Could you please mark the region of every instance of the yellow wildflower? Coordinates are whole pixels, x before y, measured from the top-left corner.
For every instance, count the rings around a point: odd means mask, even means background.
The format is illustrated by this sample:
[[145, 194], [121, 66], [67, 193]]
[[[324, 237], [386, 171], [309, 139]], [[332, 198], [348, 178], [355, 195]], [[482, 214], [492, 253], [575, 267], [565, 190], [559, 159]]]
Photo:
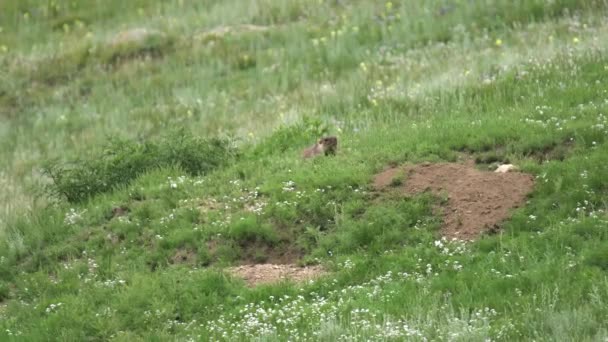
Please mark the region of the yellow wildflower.
[[497, 40], [496, 38], [495, 45], [497, 46], [501, 46], [503, 42], [502, 41], [499, 37]]

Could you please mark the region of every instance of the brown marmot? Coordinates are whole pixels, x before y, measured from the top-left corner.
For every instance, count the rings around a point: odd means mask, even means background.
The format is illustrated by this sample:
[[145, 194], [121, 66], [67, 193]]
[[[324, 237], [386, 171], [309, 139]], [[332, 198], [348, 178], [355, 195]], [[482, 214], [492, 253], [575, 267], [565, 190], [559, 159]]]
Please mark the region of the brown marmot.
[[328, 136], [319, 139], [316, 144], [308, 148], [304, 149], [302, 156], [304, 159], [314, 157], [322, 154], [326, 155], [335, 155], [336, 153], [338, 142], [337, 137], [333, 136]]

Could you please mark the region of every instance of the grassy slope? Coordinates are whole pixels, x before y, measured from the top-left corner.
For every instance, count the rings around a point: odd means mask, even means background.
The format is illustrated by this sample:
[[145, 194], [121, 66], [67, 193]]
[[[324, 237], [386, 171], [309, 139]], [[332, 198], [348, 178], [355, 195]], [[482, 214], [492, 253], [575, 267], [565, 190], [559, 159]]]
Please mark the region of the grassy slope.
[[[243, 6], [241, 2], [116, 2], [115, 7], [95, 0], [87, 8], [58, 0], [56, 9], [30, 1], [0, 4], [0, 66], [9, 72], [0, 77], [0, 148], [3, 220], [0, 229], [0, 338], [21, 334], [31, 339], [171, 339], [295, 338], [333, 341], [342, 338], [498, 339], [601, 340], [607, 337], [608, 253], [607, 240], [607, 97], [606, 88], [608, 27], [600, 13], [607, 8], [603, 1], [491, 1], [482, 6], [469, 1], [381, 4], [267, 0]], [[373, 174], [392, 161], [454, 160], [461, 150], [482, 158], [509, 159], [537, 176], [537, 187], [527, 206], [517, 211], [502, 233], [467, 245], [437, 241], [438, 219], [431, 214], [433, 197], [371, 199], [367, 187]], [[78, 204], [62, 202], [49, 206], [45, 196], [33, 202], [41, 179], [36, 171], [46, 157], [94, 156], [109, 135], [153, 140], [166, 129], [185, 126], [199, 136], [233, 133], [242, 138], [240, 160], [203, 177], [192, 177], [174, 167], [148, 172], [129, 185]], [[281, 284], [250, 289], [220, 272], [222, 267], [242, 260], [272, 261], [275, 251], [294, 250], [304, 262], [320, 262], [335, 272], [330, 277], [308, 285]], [[135, 58], [104, 43], [118, 29], [147, 26], [167, 33], [164, 39], [128, 50], [153, 52]], [[341, 136], [340, 155], [303, 164], [297, 151], [326, 129]], [[204, 32], [220, 25], [245, 24], [268, 26], [268, 30], [212, 37]], [[188, 264], [172, 265], [173, 256], [185, 251], [195, 256]], [[118, 204], [131, 209], [126, 217], [112, 218], [109, 213]], [[555, 160], [538, 163], [545, 156]]]

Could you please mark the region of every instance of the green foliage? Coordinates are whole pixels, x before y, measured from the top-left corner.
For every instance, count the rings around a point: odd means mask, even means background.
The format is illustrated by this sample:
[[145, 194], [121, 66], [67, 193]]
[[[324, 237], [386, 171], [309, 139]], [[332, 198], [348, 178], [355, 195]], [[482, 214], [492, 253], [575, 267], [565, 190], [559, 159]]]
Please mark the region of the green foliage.
[[147, 35], [140, 40], [120, 42], [110, 46], [100, 46], [96, 48], [100, 50], [98, 57], [103, 64], [115, 65], [125, 60], [144, 57], [159, 57], [171, 52], [175, 45], [175, 38], [166, 35], [160, 32], [153, 32]]
[[[608, 337], [607, 229], [608, 126], [605, 82], [608, 42], [605, 0], [516, 0], [399, 2], [278, 0], [122, 1], [0, 1], [0, 285], [0, 341], [8, 340], [237, 340], [505, 340], [603, 341]], [[535, 177], [535, 191], [496, 232], [467, 243], [441, 238], [440, 208], [452, 199], [446, 195], [404, 197], [400, 189], [374, 189], [373, 176], [386, 167], [409, 163], [454, 161], [474, 158], [484, 170], [509, 161]], [[331, 273], [313, 282], [281, 283], [250, 287], [223, 268], [244, 263], [319, 264]], [[297, 153], [326, 134], [339, 135], [338, 155], [302, 161]], [[51, 194], [68, 200], [48, 205], [48, 196], [34, 197], [30, 190], [47, 180], [36, 171], [47, 157]], [[206, 137], [236, 134], [244, 143], [238, 154], [226, 139], [197, 138], [183, 132], [162, 137], [168, 127], [184, 128]], [[407, 184], [407, 177], [396, 176], [392, 186]]]
[[406, 176], [404, 171], [398, 171], [391, 180], [390, 185], [390, 186], [397, 187], [403, 184]]
[[404, 244], [411, 244], [419, 242], [423, 239], [423, 234], [416, 231], [415, 226], [422, 225], [426, 227], [426, 233], [432, 232], [435, 225], [432, 220], [430, 206], [431, 198], [427, 197], [418, 201], [399, 201], [393, 204], [375, 206], [369, 207], [363, 215], [354, 219], [350, 219], [343, 223], [344, 228], [336, 235], [330, 235], [319, 243], [323, 249], [337, 251], [343, 253], [348, 251], [367, 250], [373, 253], [381, 253], [388, 249], [395, 248]]
[[600, 246], [596, 249], [590, 252], [586, 258], [586, 263], [590, 265], [598, 267], [604, 271], [608, 271], [608, 245], [604, 244], [604, 245]]
[[229, 237], [244, 245], [251, 243], [260, 242], [266, 243], [272, 245], [279, 241], [276, 233], [270, 225], [259, 222], [258, 218], [253, 215], [249, 215], [236, 220], [229, 229]]
[[236, 151], [228, 140], [217, 138], [206, 139], [195, 137], [183, 130], [155, 142], [147, 142], [143, 143], [121, 139], [112, 139], [100, 153], [66, 162], [58, 161], [49, 162], [44, 171], [53, 181], [49, 188], [51, 192], [66, 199], [70, 202], [79, 202], [94, 196], [128, 184], [138, 176], [148, 171], [163, 167], [177, 166], [190, 175], [203, 175], [217, 168], [228, 164], [236, 158]]
[[9, 285], [3, 281], [0, 281], [0, 302], [1, 302], [9, 297]]
[[294, 125], [290, 126], [282, 127], [276, 130], [268, 137], [255, 147], [252, 155], [257, 156], [271, 155], [281, 153], [291, 150], [295, 147], [302, 148], [307, 145], [313, 145], [321, 137], [329, 133], [329, 128], [321, 120], [308, 117], [304, 117], [301, 121]]

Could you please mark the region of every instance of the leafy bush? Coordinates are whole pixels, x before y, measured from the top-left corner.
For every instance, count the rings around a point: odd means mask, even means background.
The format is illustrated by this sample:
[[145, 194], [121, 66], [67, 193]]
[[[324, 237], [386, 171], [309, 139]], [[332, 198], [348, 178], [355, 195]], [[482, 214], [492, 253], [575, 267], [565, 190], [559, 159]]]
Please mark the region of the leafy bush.
[[250, 242], [263, 242], [269, 244], [274, 244], [279, 241], [277, 235], [271, 225], [259, 223], [256, 216], [248, 216], [234, 222], [231, 226], [229, 232], [229, 236], [241, 244], [246, 244]]
[[10, 297], [9, 296], [10, 292], [9, 287], [6, 282], [0, 282], [0, 302]]
[[595, 266], [603, 270], [608, 270], [608, 246], [602, 246], [587, 254], [585, 260], [588, 265]]
[[329, 134], [329, 128], [321, 120], [307, 117], [304, 117], [301, 122], [291, 126], [284, 126], [277, 130], [270, 136], [265, 139], [254, 149], [253, 154], [256, 158], [265, 155], [273, 155], [277, 153], [283, 153], [289, 149], [300, 148], [313, 144], [322, 136]]
[[207, 139], [195, 137], [181, 130], [167, 136], [156, 142], [139, 142], [115, 138], [111, 139], [104, 149], [99, 153], [69, 161], [50, 161], [44, 168], [44, 173], [52, 178], [53, 182], [47, 189], [54, 195], [65, 198], [70, 202], [79, 202], [98, 194], [110, 191], [118, 186], [126, 185], [141, 174], [153, 169], [163, 167], [177, 166], [190, 175], [203, 175], [234, 160], [237, 156], [237, 152], [228, 139], [213, 138]]

